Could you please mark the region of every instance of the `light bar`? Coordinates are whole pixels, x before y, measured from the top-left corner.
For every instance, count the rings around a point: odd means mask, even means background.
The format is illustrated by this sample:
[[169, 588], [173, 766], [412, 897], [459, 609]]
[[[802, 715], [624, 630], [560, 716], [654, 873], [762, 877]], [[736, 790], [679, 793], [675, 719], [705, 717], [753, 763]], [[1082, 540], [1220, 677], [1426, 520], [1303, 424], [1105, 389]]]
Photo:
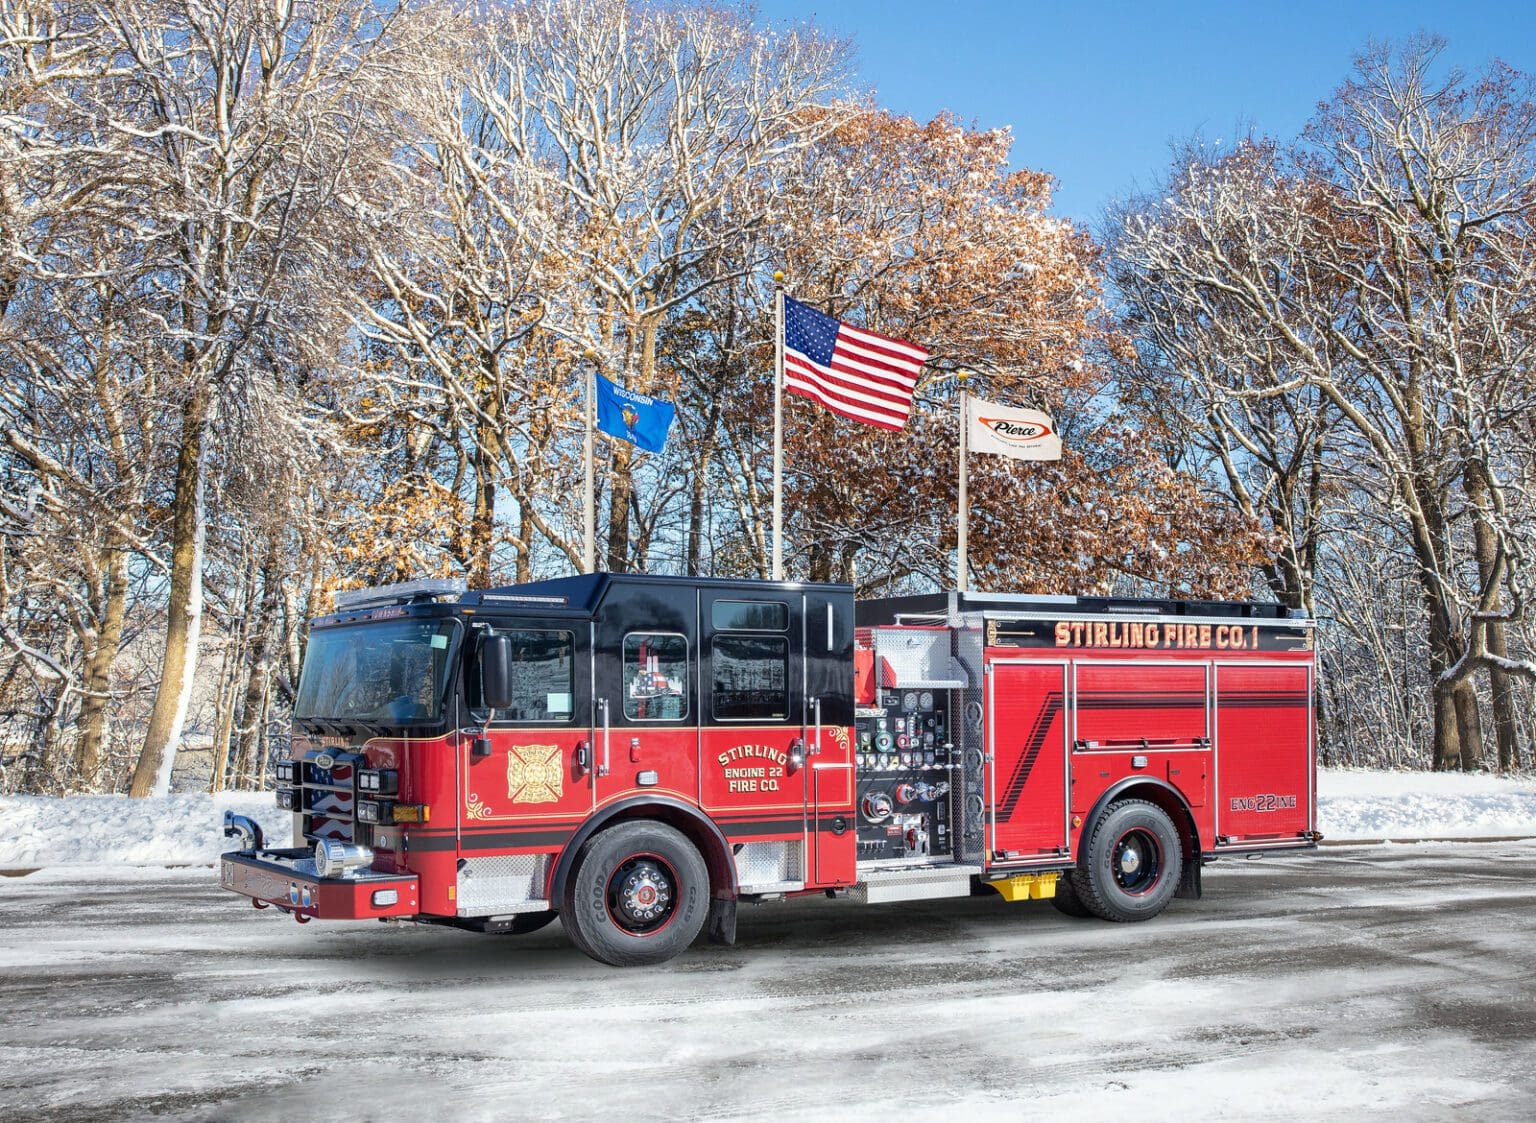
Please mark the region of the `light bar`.
[[366, 607], [389, 604], [421, 598], [450, 598], [457, 599], [465, 593], [468, 584], [462, 579], [429, 578], [362, 589], [343, 591], [335, 594], [335, 603], [337, 611], [348, 611]]

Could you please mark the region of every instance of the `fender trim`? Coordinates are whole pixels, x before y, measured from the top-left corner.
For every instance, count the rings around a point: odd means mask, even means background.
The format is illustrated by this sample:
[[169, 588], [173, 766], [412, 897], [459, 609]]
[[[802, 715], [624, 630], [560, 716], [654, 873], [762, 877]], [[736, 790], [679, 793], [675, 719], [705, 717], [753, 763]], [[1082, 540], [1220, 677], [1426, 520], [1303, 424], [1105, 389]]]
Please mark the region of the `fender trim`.
[[665, 823], [667, 816], [635, 814], [650, 809], [663, 809], [671, 816], [685, 819], [713, 843], [714, 853], [701, 854], [710, 870], [712, 879], [724, 882], [712, 892], [715, 898], [734, 901], [739, 892], [731, 846], [718, 826], [696, 807], [666, 796], [634, 796], [604, 807], [583, 823], [566, 842], [552, 871], [546, 898], [557, 910], [578, 851], [593, 835], [616, 820], [651, 818]]

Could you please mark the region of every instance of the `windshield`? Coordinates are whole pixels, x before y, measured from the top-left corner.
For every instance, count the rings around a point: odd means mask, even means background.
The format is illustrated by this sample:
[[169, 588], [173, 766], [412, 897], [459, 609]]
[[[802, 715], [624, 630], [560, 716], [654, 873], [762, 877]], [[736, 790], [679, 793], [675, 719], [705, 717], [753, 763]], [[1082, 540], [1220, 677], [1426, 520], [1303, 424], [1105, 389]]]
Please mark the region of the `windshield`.
[[451, 641], [456, 625], [452, 620], [401, 619], [392, 621], [312, 630], [309, 639], [294, 714], [295, 718], [389, 724], [439, 719], [447, 684]]

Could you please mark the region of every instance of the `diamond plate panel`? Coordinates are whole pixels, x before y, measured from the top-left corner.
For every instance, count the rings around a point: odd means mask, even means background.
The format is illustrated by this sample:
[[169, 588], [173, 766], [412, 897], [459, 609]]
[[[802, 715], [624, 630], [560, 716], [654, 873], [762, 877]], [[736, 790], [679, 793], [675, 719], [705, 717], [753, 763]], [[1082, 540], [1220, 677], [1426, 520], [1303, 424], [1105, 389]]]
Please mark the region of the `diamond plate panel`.
[[543, 896], [550, 854], [520, 854], [466, 859], [458, 872], [457, 889], [458, 916], [473, 916], [545, 910], [549, 904]]
[[874, 635], [877, 680], [883, 688], [920, 687], [963, 687], [967, 685], [963, 669], [950, 658], [950, 629], [919, 630], [911, 628], [876, 628]]
[[738, 881], [742, 888], [790, 882], [804, 882], [803, 861], [804, 847], [801, 841], [768, 841], [744, 843], [735, 855]]

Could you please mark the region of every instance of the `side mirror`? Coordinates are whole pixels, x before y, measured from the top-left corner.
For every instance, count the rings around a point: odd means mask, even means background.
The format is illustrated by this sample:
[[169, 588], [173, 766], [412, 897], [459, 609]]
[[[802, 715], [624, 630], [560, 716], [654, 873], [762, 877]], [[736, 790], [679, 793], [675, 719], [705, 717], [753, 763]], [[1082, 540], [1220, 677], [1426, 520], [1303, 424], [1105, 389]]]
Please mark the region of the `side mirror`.
[[482, 641], [480, 655], [483, 703], [486, 707], [498, 710], [510, 708], [513, 702], [512, 665], [512, 644], [510, 636], [493, 634], [486, 637]]

